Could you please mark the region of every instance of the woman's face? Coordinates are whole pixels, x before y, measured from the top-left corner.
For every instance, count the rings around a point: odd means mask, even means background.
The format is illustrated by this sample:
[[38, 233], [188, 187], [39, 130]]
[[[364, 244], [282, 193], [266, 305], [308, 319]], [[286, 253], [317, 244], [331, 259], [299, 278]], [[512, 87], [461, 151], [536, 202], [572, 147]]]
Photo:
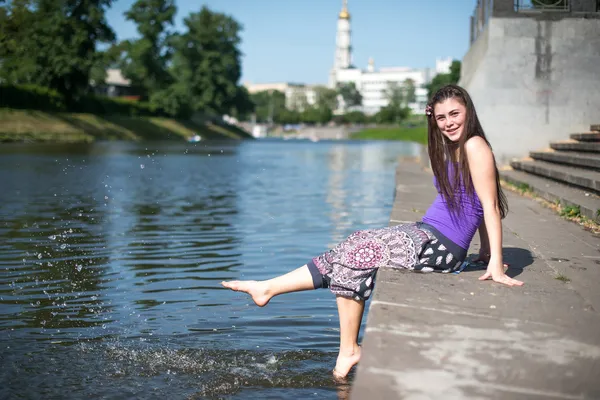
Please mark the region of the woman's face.
[[466, 117], [466, 107], [459, 101], [455, 98], [451, 98], [439, 103], [434, 106], [434, 117], [438, 127], [444, 136], [453, 142], [458, 142], [464, 131], [464, 124]]

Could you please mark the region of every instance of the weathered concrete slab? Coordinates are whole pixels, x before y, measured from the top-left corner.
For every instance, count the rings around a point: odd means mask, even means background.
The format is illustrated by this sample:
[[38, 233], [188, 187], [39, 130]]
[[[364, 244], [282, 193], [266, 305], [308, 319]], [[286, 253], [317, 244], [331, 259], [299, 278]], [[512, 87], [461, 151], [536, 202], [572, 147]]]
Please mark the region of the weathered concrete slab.
[[600, 152], [600, 143], [594, 142], [565, 141], [561, 141], [559, 142], [554, 142], [550, 143], [550, 147], [555, 150], [573, 151], [588, 152], [592, 152], [596, 153]]
[[514, 169], [521, 170], [530, 173], [581, 187], [583, 189], [592, 191], [595, 193], [600, 193], [600, 172], [597, 171], [570, 167], [549, 162], [541, 161], [513, 160], [510, 164]]
[[596, 142], [600, 141], [600, 133], [596, 132], [587, 132], [585, 133], [574, 133], [570, 135], [570, 138], [574, 140], [581, 141], [589, 141]]
[[500, 175], [502, 179], [517, 186], [522, 185], [526, 185], [533, 193], [550, 202], [559, 202], [564, 206], [578, 206], [582, 215], [592, 220], [595, 220], [600, 223], [600, 214], [596, 211], [600, 209], [600, 197], [588, 191], [580, 189], [546, 178], [524, 172], [511, 169], [500, 170]]
[[[511, 264], [509, 274], [527, 282], [523, 288], [512, 288], [477, 280], [482, 271], [466, 271], [458, 275], [420, 274], [386, 269], [379, 272], [376, 291], [371, 304], [363, 345], [363, 355], [352, 390], [352, 399], [549, 399], [598, 399], [600, 393], [600, 239], [528, 199], [507, 193], [511, 212], [503, 224], [505, 261]], [[401, 164], [398, 169], [397, 194], [390, 223], [418, 220], [435, 195], [431, 175], [415, 164]], [[470, 251], [477, 252], [476, 241]]]
[[[564, 164], [581, 168], [588, 168], [600, 170], [600, 154], [596, 154], [591, 152], [586, 153], [572, 152], [562, 152], [550, 150], [551, 151], [538, 151], [530, 152], [530, 157], [535, 160], [546, 161], [560, 164]], [[600, 134], [598, 134], [599, 138]]]

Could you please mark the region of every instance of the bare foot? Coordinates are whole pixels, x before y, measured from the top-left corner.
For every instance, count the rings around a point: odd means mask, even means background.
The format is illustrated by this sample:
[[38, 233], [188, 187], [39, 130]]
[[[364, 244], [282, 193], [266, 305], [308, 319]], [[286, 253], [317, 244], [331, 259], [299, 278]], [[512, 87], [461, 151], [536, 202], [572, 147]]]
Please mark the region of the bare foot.
[[354, 365], [355, 365], [359, 362], [361, 354], [361, 349], [359, 345], [351, 352], [340, 352], [337, 359], [336, 365], [333, 371], [334, 378], [339, 379], [345, 379], [348, 374]]
[[230, 289], [236, 291], [244, 292], [250, 295], [257, 306], [264, 307], [268, 303], [272, 296], [268, 292], [267, 286], [264, 282], [258, 281], [227, 281], [221, 282], [222, 286]]

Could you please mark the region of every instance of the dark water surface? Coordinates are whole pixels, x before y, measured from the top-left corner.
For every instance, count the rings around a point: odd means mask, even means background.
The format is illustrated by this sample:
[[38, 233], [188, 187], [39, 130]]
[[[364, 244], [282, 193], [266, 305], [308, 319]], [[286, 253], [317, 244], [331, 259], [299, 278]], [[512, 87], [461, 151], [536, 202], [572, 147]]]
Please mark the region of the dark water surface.
[[398, 142], [338, 142], [256, 141], [237, 143], [102, 143], [90, 145], [0, 145], [0, 398], [175, 398], [337, 398], [347, 392], [348, 386], [336, 384], [331, 377], [338, 346], [338, 321], [334, 297], [326, 290], [290, 294], [274, 298], [266, 308], [256, 308], [247, 296], [220, 288], [219, 281], [234, 279], [265, 279], [297, 268], [359, 228], [387, 226], [393, 198], [395, 165], [399, 156], [420, 155], [420, 145]]

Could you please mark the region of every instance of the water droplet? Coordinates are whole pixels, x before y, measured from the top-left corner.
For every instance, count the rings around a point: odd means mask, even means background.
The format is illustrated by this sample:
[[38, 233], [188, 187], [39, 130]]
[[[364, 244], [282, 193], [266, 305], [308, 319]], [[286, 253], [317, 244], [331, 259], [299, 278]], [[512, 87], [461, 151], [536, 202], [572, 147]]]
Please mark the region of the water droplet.
[[82, 265], [77, 265], [76, 268], [79, 273], [82, 269]]
[[93, 296], [92, 295], [91, 300], [95, 300], [93, 301], [97, 300], [97, 296]]
[[40, 253], [38, 253], [37, 258], [40, 259], [42, 258], [42, 254]]
[[102, 329], [106, 329], [106, 324], [103, 324], [102, 327]]
[[60, 245], [60, 249], [64, 249], [63, 250], [67, 247], [67, 245], [63, 243], [63, 244]]
[[52, 235], [48, 237], [50, 240], [56, 240], [56, 235]]
[[145, 168], [144, 164], [140, 164], [140, 168], [143, 169]]

